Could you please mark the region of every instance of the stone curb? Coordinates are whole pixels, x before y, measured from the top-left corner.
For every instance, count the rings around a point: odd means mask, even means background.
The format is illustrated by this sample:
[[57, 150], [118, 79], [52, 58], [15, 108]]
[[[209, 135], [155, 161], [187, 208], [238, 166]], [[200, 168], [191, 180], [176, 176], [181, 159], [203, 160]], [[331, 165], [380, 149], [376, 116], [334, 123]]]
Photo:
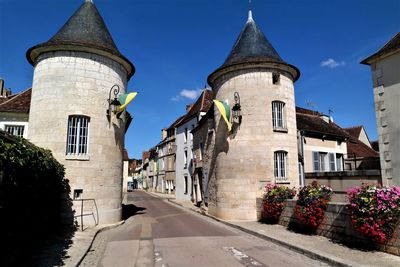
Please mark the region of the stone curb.
[[178, 202], [174, 201], [174, 199], [168, 199], [169, 202], [173, 204], [184, 208], [200, 214], [213, 219], [226, 225], [237, 229], [247, 233], [263, 239], [297, 252], [302, 254], [308, 257], [316, 260], [320, 260], [334, 266], [340, 266], [347, 267], [356, 266], [353, 264], [342, 260], [342, 259], [329, 255], [323, 254], [319, 252], [312, 251], [278, 239], [257, 232], [229, 222], [220, 219], [213, 216], [200, 211], [194, 208], [187, 207], [182, 204]]
[[112, 225], [105, 226], [101, 228], [97, 229], [97, 230], [93, 236], [89, 246], [88, 247], [85, 251], [84, 253], [79, 259], [77, 263], [72, 266], [77, 267], [82, 263], [82, 262], [90, 250], [97, 235], [101, 232], [111, 229], [115, 228], [125, 223], [125, 220], [122, 221], [117, 223], [116, 223]]

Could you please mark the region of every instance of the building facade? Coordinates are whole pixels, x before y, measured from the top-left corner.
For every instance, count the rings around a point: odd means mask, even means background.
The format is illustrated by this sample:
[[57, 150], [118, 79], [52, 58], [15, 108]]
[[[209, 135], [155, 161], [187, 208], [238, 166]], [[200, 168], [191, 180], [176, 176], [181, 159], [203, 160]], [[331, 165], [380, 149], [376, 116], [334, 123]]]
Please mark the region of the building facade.
[[[51, 150], [56, 159], [66, 167], [66, 177], [70, 182], [76, 215], [80, 215], [80, 199], [92, 199], [96, 201], [99, 215], [99, 223], [113, 223], [121, 220], [122, 184], [122, 160], [124, 145], [124, 138], [127, 122], [124, 113], [119, 120], [110, 111], [109, 101], [110, 89], [115, 85], [119, 86], [119, 94], [125, 93], [128, 81], [134, 72], [134, 67], [131, 62], [122, 55], [117, 48], [100, 14], [92, 1], [85, 1], [58, 32], [48, 41], [30, 48], [27, 52], [27, 58], [34, 68], [31, 105], [31, 110], [29, 118], [30, 128], [28, 137], [34, 144]], [[85, 208], [89, 212], [93, 211], [93, 205], [85, 203]], [[85, 217], [85, 224], [96, 223], [89, 217]]]
[[20, 137], [27, 138], [28, 136], [29, 124], [29, 114], [30, 110], [31, 94], [32, 90], [28, 89], [17, 94], [11, 94], [11, 90], [4, 88], [4, 80], [0, 80], [0, 129], [12, 135]]
[[175, 195], [177, 200], [187, 200], [195, 202], [195, 182], [193, 174], [194, 170], [193, 135], [191, 131], [197, 126], [198, 122], [201, 118], [208, 110], [211, 105], [213, 97], [213, 92], [205, 88], [193, 106], [188, 109], [187, 113], [176, 125], [176, 191]]
[[400, 123], [398, 118], [400, 117], [400, 111], [398, 107], [400, 100], [400, 31], [387, 43], [378, 51], [361, 62], [363, 64], [369, 65], [371, 68], [374, 96], [376, 119], [378, 134], [379, 149], [383, 183], [386, 185], [400, 185]]
[[333, 122], [332, 118], [319, 112], [298, 107], [296, 107], [296, 118], [298, 133], [299, 168], [300, 181], [302, 186], [304, 186], [304, 174], [314, 172], [338, 172], [344, 170], [344, 163], [347, 156], [347, 142], [350, 137], [344, 130]]
[[215, 99], [226, 102], [232, 107], [235, 102], [234, 96], [235, 92], [239, 93], [243, 121], [233, 124], [232, 133], [228, 132], [227, 127], [219, 112], [215, 112], [215, 143], [213, 151], [209, 151], [213, 156], [211, 165], [214, 169], [209, 179], [213, 186], [213, 194], [209, 196], [209, 213], [220, 218], [230, 220], [256, 220], [256, 198], [261, 194], [264, 187], [267, 183], [282, 183], [298, 187], [299, 183], [296, 117], [295, 110], [294, 87], [293, 83], [297, 80], [300, 74], [297, 68], [283, 61], [253, 20], [251, 11], [249, 11], [249, 17], [230, 54], [222, 66], [208, 76], [208, 82], [214, 93]]

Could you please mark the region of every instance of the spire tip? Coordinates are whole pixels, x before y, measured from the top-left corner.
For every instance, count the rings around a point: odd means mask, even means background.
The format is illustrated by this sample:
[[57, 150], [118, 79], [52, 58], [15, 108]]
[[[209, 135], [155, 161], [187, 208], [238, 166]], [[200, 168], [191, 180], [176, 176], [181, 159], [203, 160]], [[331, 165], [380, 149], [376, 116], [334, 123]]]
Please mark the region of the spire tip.
[[249, 10], [248, 15], [248, 21], [246, 22], [250, 22], [255, 21], [253, 19], [252, 12], [253, 11]]

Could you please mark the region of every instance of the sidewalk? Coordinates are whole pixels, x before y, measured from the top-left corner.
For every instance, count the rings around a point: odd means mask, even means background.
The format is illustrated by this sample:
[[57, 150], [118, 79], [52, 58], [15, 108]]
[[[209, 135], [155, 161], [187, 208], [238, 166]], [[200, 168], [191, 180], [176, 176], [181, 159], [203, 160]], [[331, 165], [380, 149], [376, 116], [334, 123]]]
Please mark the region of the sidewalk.
[[95, 238], [98, 233], [105, 230], [111, 229], [118, 226], [123, 224], [125, 222], [123, 221], [113, 224], [100, 225], [93, 227], [88, 228], [83, 231], [77, 230], [74, 234], [72, 240], [72, 244], [68, 249], [64, 261], [64, 266], [71, 267], [79, 266], [79, 265], [90, 249]]
[[288, 230], [284, 227], [280, 225], [271, 225], [250, 221], [246, 222], [230, 221], [226, 221], [219, 219], [207, 214], [206, 211], [194, 206], [190, 201], [178, 201], [173, 198], [162, 196], [164, 194], [152, 193], [152, 194], [160, 197], [167, 198], [169, 202], [199, 213], [212, 218], [220, 222], [258, 237], [285, 247], [305, 255], [311, 258], [323, 261], [334, 266], [391, 266], [395, 267], [400, 266], [400, 257], [382, 252], [376, 251], [364, 251], [352, 248], [333, 242], [325, 237], [299, 234]]

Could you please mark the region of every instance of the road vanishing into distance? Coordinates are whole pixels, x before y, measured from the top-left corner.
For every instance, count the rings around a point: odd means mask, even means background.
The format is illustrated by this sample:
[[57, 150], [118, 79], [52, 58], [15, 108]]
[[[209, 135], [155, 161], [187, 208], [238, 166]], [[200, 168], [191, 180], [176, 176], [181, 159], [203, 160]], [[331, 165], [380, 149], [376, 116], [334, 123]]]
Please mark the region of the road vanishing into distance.
[[128, 193], [125, 211], [132, 214], [123, 225], [113, 229], [101, 232], [97, 236], [90, 251], [79, 266], [126, 267], [124, 266], [151, 267], [236, 267], [297, 266], [328, 266], [327, 264], [309, 258], [303, 255], [225, 225], [210, 218], [185, 209], [142, 191], [136, 191]]

